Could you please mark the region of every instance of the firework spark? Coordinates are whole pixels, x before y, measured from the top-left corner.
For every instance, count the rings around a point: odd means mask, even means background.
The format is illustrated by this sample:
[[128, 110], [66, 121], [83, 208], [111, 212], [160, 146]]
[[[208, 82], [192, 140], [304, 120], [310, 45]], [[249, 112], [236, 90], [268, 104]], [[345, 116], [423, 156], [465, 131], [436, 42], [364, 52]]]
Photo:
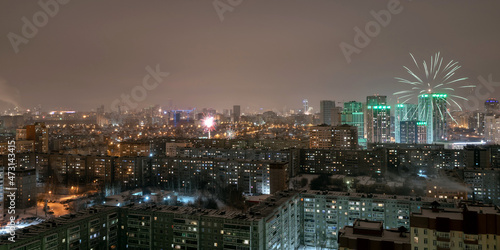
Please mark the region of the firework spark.
[[202, 121], [203, 126], [206, 132], [207, 130], [209, 139], [211, 138], [211, 130], [212, 132], [215, 128], [215, 122], [214, 117], [210, 116], [205, 116], [203, 120]]
[[235, 137], [235, 131], [232, 129], [228, 129], [226, 132], [226, 137], [229, 139], [234, 139]]
[[446, 93], [447, 97], [446, 101], [448, 105], [458, 107], [458, 109], [462, 110], [462, 108], [458, 102], [458, 99], [467, 101], [468, 99], [459, 95], [454, 93], [457, 89], [472, 88], [476, 85], [466, 85], [465, 82], [468, 78], [467, 77], [455, 78], [456, 71], [461, 68], [458, 61], [451, 60], [447, 63], [443, 63], [444, 58], [440, 57], [440, 51], [433, 56], [432, 55], [429, 62], [423, 61], [420, 66], [414, 56], [410, 52], [410, 55], [416, 67], [416, 70], [412, 70], [408, 67], [404, 66], [403, 67], [411, 77], [407, 79], [399, 77], [395, 77], [398, 82], [410, 85], [411, 89], [401, 91], [393, 93], [393, 95], [398, 96], [398, 100], [404, 100], [399, 103], [405, 103], [411, 100], [417, 100], [419, 95], [426, 93]]
[[214, 118], [212, 117], [205, 117], [203, 121], [203, 124], [206, 130], [211, 131], [214, 129], [215, 121], [214, 123]]

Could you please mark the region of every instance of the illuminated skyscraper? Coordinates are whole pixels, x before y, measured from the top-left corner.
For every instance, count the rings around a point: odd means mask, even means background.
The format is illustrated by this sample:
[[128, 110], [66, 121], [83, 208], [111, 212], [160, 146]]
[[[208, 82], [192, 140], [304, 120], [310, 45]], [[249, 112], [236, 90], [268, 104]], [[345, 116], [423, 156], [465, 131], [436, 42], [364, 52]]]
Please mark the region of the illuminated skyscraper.
[[447, 94], [439, 93], [427, 93], [419, 96], [418, 103], [418, 121], [426, 122], [427, 128], [427, 143], [433, 143], [433, 142], [446, 140], [447, 136], [447, 123], [446, 118], [448, 114], [447, 105]]
[[387, 105], [386, 100], [386, 96], [375, 96], [367, 96], [366, 117], [367, 143], [383, 143], [390, 142], [390, 106]]
[[489, 98], [491, 99], [486, 100], [484, 106], [485, 104], [485, 110], [487, 115], [495, 114], [498, 113], [500, 106], [500, 105], [499, 101], [494, 98]]
[[335, 106], [335, 102], [330, 100], [323, 100], [321, 101], [320, 102], [320, 124], [323, 124], [332, 125], [332, 110]]
[[423, 143], [424, 145], [427, 141], [426, 124], [427, 123], [413, 120], [410, 120], [406, 121], [401, 121], [400, 124], [400, 143], [409, 144]]
[[357, 127], [358, 141], [359, 146], [366, 147], [366, 140], [364, 130], [364, 120], [363, 105], [361, 102], [351, 101], [349, 102], [345, 102], [343, 110], [341, 114], [341, 124], [346, 124]]
[[304, 114], [308, 114], [309, 108], [308, 104], [308, 100], [306, 99], [304, 99], [303, 101], [304, 111], [303, 109]]
[[401, 143], [401, 122], [408, 121], [416, 121], [417, 119], [417, 105], [415, 104], [409, 104], [406, 103], [402, 104], [397, 104], [396, 106], [394, 118], [395, 138], [396, 143]]

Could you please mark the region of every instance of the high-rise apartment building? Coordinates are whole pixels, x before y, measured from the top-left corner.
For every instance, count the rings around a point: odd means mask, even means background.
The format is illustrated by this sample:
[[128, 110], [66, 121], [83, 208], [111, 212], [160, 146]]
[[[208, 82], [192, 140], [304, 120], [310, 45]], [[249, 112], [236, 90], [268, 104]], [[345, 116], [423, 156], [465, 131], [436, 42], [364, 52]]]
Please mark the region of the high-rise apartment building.
[[342, 108], [340, 107], [333, 107], [331, 110], [331, 125], [334, 126], [338, 126], [342, 124], [341, 121]]
[[499, 101], [494, 98], [488, 98], [490, 99], [486, 100], [484, 104], [485, 108], [486, 115], [498, 114], [498, 112], [500, 109], [500, 105]]
[[288, 164], [286, 163], [272, 163], [269, 167], [269, 178], [270, 194], [273, 194], [277, 192], [287, 190], [288, 188], [289, 181], [288, 176], [289, 178], [288, 169]]
[[322, 125], [314, 126], [310, 127], [309, 146], [310, 148], [315, 149], [324, 149], [331, 148], [332, 146], [333, 133], [332, 128], [331, 126], [324, 124], [320, 124]]
[[345, 226], [339, 233], [339, 249], [344, 250], [366, 249], [377, 250], [411, 250], [411, 247], [409, 233], [404, 230], [392, 229], [383, 229], [383, 223], [379, 221], [373, 221], [356, 219], [352, 226]]
[[481, 111], [473, 111], [472, 114], [471, 118], [469, 120], [469, 127], [470, 129], [474, 129], [475, 133], [480, 136], [484, 134], [485, 126], [485, 112]]
[[327, 100], [321, 100], [320, 103], [320, 124], [332, 125], [332, 111], [335, 107], [335, 101]]
[[395, 139], [396, 143], [409, 143], [407, 142], [401, 142], [401, 122], [410, 121], [417, 121], [417, 105], [415, 104], [411, 104], [404, 103], [400, 104], [396, 104], [395, 112], [394, 116], [395, 122], [394, 120], [394, 125]]
[[386, 100], [386, 96], [375, 96], [369, 96], [367, 97], [365, 126], [367, 134], [367, 143], [385, 143], [391, 141], [390, 134], [390, 127], [391, 107], [387, 104]]
[[[8, 171], [15, 175], [11, 175], [7, 176], [7, 171], [4, 171], [4, 180], [9, 180], [8, 176], [9, 177], [15, 176], [15, 178], [9, 181], [10, 187], [14, 187], [18, 190], [15, 190], [15, 209], [23, 209], [35, 206], [37, 201], [36, 177], [36, 173], [35, 169], [17, 169], [14, 171]], [[10, 199], [5, 195], [10, 192], [4, 192], [5, 206], [5, 210], [9, 207], [9, 203]], [[4, 184], [4, 188], [8, 186]]]
[[417, 122], [415, 121], [402, 121], [398, 123], [400, 124], [397, 129], [398, 131], [399, 129], [399, 133], [396, 133], [397, 141], [397, 143], [410, 144], [414, 144], [418, 142]]
[[343, 125], [333, 127], [333, 132], [332, 147], [335, 149], [358, 149], [358, 142], [357, 127], [345, 124]]
[[449, 115], [447, 108], [447, 94], [437, 93], [427, 93], [419, 96], [418, 99], [418, 120], [421, 121], [426, 122], [427, 128], [427, 143], [433, 143], [439, 141], [443, 141], [447, 140], [447, 131], [448, 127], [447, 122], [447, 118]]
[[500, 117], [497, 116], [499, 115], [490, 114], [492, 115], [488, 115], [484, 116], [484, 138], [487, 143], [496, 144], [500, 144]]
[[464, 204], [462, 209], [446, 209], [438, 208], [439, 203], [435, 203], [433, 208], [422, 208], [420, 212], [415, 212], [411, 214], [410, 220], [411, 230], [410, 228], [412, 249], [448, 249], [452, 250], [467, 249], [498, 249], [500, 246], [500, 212], [497, 207], [481, 205], [468, 205]]
[[241, 111], [240, 105], [234, 105], [233, 108], [233, 122], [235, 122], [235, 123], [240, 121]]
[[26, 139], [29, 140], [33, 140], [34, 142], [34, 151], [40, 153], [48, 153], [49, 151], [48, 134], [48, 130], [44, 123], [41, 123], [37, 122], [33, 125], [27, 125], [26, 128]]
[[468, 199], [472, 200], [481, 201], [487, 203], [492, 203], [495, 205], [500, 206], [500, 185], [499, 181], [500, 177], [500, 169], [496, 168], [465, 168], [463, 171], [463, 182], [469, 186]]
[[361, 102], [351, 101], [346, 103], [345, 101], [343, 110], [341, 114], [341, 123], [357, 127], [358, 139], [358, 145], [363, 148], [367, 148], [365, 135], [364, 118], [363, 105]]
[[312, 126], [310, 129], [310, 148], [315, 149], [327, 149], [331, 148], [340, 149], [358, 149], [358, 142], [357, 127], [348, 125], [346, 124], [338, 126], [330, 126], [323, 124], [316, 126]]
[[[105, 207], [99, 206], [74, 214], [65, 215], [49, 221], [17, 231], [15, 243], [0, 237], [0, 250], [23, 249], [191, 249], [270, 249], [289, 250], [318, 247], [329, 249], [338, 249], [339, 230], [346, 226], [353, 226], [355, 222], [362, 218], [369, 218], [383, 223], [385, 229], [403, 227], [407, 229], [414, 223], [410, 219], [410, 213], [419, 212], [422, 207], [429, 207], [434, 200], [426, 198], [417, 199], [405, 196], [368, 195], [364, 194], [321, 191], [281, 191], [243, 213], [239, 211], [204, 209], [147, 203], [118, 207]], [[450, 208], [455, 207], [453, 203], [443, 202], [441, 206]], [[382, 230], [379, 225], [376, 230]]]
[[0, 215], [2, 215], [2, 217], [0, 220], [1, 221], [3, 220], [3, 216], [4, 212], [3, 207], [4, 209], [4, 199], [5, 187], [5, 183], [4, 179], [6, 167], [2, 166], [0, 166]]
[[412, 121], [401, 121], [400, 124], [399, 128], [400, 132], [398, 136], [399, 136], [400, 140], [399, 143], [408, 144], [417, 144], [415, 143], [425, 144], [427, 140], [427, 129], [426, 122]]

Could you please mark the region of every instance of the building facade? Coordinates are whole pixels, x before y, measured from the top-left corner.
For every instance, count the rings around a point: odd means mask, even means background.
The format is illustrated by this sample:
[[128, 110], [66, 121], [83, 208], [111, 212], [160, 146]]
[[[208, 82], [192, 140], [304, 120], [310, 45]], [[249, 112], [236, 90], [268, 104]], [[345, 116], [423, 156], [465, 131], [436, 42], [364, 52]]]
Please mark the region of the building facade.
[[358, 145], [363, 148], [366, 148], [365, 128], [364, 125], [364, 116], [363, 105], [361, 102], [351, 101], [346, 103], [345, 101], [343, 110], [341, 114], [341, 124], [345, 124], [357, 127], [358, 131], [357, 130], [358, 136]]
[[367, 138], [367, 143], [385, 143], [391, 141], [391, 121], [390, 117], [391, 117], [390, 107], [386, 101], [386, 96], [367, 96], [366, 115], [365, 126]]
[[320, 103], [320, 124], [332, 125], [332, 111], [334, 110], [335, 106], [335, 101], [327, 100], [321, 100]]
[[500, 242], [500, 222], [500, 214], [497, 207], [480, 205], [482, 206], [465, 205], [460, 209], [448, 209], [438, 208], [439, 204], [435, 204], [433, 208], [423, 208], [420, 212], [416, 212], [411, 215], [410, 223], [411, 229], [410, 228], [412, 249], [418, 250], [431, 249], [449, 249], [453, 250], [466, 249], [498, 249]]
[[[403, 129], [407, 129], [407, 125], [413, 124], [411, 122], [417, 122], [417, 105], [413, 104], [403, 103], [397, 104], [396, 107], [394, 117], [395, 142], [398, 143], [410, 143], [408, 142], [402, 142], [409, 137], [412, 138], [412, 135], [408, 136], [408, 132], [404, 138], [402, 138], [401, 133], [404, 132]], [[404, 127], [401, 123], [403, 122], [409, 122], [411, 123], [410, 124], [406, 123]]]
[[437, 93], [427, 93], [418, 96], [418, 120], [426, 123], [427, 127], [427, 143], [433, 143], [439, 141], [443, 141], [447, 140], [447, 131], [448, 127], [447, 122], [449, 114], [447, 108], [447, 94]]

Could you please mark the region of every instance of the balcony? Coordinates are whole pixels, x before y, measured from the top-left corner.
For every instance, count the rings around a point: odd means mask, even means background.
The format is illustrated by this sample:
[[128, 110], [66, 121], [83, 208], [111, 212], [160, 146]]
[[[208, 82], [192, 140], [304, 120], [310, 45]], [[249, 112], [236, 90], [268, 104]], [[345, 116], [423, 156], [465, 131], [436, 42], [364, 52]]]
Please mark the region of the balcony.
[[435, 249], [440, 250], [448, 250], [451, 248], [448, 246], [437, 246], [437, 248]]
[[438, 234], [437, 239], [437, 241], [448, 242], [450, 242], [450, 238], [445, 236], [439, 236]]
[[478, 240], [476, 239], [464, 239], [464, 242], [465, 244], [478, 245]]

